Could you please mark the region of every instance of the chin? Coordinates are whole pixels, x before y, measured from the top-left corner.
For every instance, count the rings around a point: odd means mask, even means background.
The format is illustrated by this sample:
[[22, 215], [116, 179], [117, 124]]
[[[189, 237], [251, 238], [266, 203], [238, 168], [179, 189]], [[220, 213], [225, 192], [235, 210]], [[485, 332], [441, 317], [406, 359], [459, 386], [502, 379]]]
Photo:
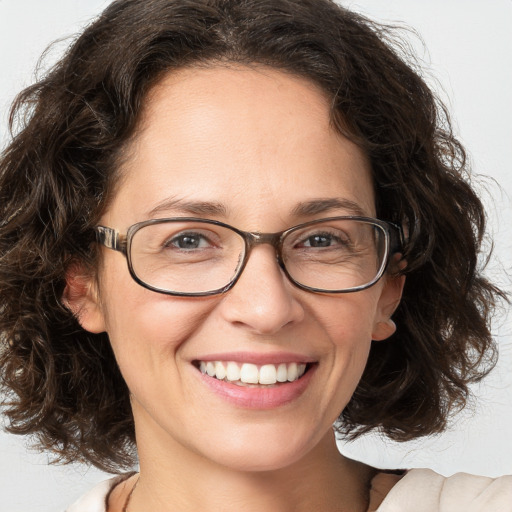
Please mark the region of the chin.
[[212, 451], [210, 447], [208, 458], [221, 465], [232, 470], [243, 472], [264, 472], [280, 470], [291, 466], [303, 458], [315, 446], [310, 437], [306, 440], [287, 432], [280, 435], [275, 431], [267, 435], [264, 431], [251, 435], [235, 435], [228, 439], [220, 439], [214, 443], [215, 448], [220, 448]]

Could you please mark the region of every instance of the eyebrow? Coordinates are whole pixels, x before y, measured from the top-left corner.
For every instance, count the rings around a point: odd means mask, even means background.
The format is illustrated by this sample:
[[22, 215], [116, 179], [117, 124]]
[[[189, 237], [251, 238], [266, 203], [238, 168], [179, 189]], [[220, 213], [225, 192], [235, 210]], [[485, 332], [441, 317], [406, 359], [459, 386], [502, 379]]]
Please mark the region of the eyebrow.
[[177, 198], [168, 198], [160, 203], [149, 212], [149, 217], [153, 217], [163, 212], [174, 211], [178, 211], [182, 213], [187, 213], [191, 215], [204, 215], [227, 216], [227, 207], [221, 203], [205, 201], [189, 201]]
[[316, 215], [322, 213], [327, 213], [336, 210], [345, 210], [347, 214], [355, 216], [367, 216], [369, 212], [365, 212], [360, 205], [353, 201], [343, 198], [327, 198], [323, 199], [321, 198], [299, 203], [292, 211], [292, 214], [298, 217]]
[[[148, 217], [154, 217], [164, 212], [175, 212], [186, 213], [192, 215], [206, 216], [210, 215], [227, 217], [228, 210], [224, 204], [218, 202], [202, 201], [189, 201], [182, 199], [170, 197], [161, 202], [149, 212]], [[336, 210], [344, 210], [345, 214], [357, 216], [365, 216], [369, 214], [364, 211], [360, 205], [353, 201], [343, 198], [320, 198], [302, 202], [296, 205], [291, 212], [293, 216], [300, 217], [316, 215], [330, 212]]]

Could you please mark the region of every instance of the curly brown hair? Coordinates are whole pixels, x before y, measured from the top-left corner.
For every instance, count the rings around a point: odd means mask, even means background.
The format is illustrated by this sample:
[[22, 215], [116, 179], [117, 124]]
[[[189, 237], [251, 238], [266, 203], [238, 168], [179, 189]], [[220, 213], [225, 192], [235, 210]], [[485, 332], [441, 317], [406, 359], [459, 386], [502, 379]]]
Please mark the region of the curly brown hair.
[[404, 252], [407, 278], [402, 301], [394, 316], [398, 331], [388, 342], [374, 344], [358, 389], [339, 417], [339, 432], [352, 438], [376, 428], [398, 441], [442, 431], [452, 408], [466, 403], [469, 383], [480, 379], [493, 365], [496, 349], [489, 330], [489, 319], [497, 298], [503, 294], [483, 277], [478, 265], [485, 224], [483, 206], [469, 184], [464, 149], [452, 134], [448, 114], [410, 62], [393, 31], [326, 0], [116, 0], [83, 32], [59, 62], [39, 82], [20, 93], [12, 108], [10, 123], [21, 125], [0, 161], [0, 366], [10, 432], [35, 435], [41, 447], [55, 451], [61, 461], [86, 461], [113, 472], [134, 461], [134, 428], [128, 391], [116, 363], [106, 333], [94, 334], [85, 331], [61, 302], [68, 267], [77, 261], [94, 271], [98, 259], [91, 233], [115, 191], [120, 160], [136, 130], [147, 92], [166, 72], [215, 62], [258, 63], [305, 77], [320, 86], [331, 99], [332, 125], [362, 148], [371, 161], [379, 218], [401, 223], [410, 233]]

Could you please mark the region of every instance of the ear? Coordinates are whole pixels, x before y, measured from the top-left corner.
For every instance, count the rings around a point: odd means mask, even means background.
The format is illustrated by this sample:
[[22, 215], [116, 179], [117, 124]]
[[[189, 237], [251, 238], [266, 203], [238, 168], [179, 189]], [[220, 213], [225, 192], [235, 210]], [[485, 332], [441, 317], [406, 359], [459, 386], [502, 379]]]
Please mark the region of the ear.
[[400, 302], [405, 282], [405, 275], [388, 275], [384, 277], [386, 280], [379, 300], [377, 313], [372, 332], [372, 340], [379, 341], [389, 338], [396, 330], [396, 325], [391, 318], [393, 314]]
[[88, 272], [84, 268], [83, 264], [78, 263], [74, 263], [70, 265], [66, 274], [66, 285], [62, 297], [62, 302], [65, 307], [70, 310], [84, 329], [92, 333], [100, 333], [106, 331], [104, 317], [100, 302], [95, 278]]

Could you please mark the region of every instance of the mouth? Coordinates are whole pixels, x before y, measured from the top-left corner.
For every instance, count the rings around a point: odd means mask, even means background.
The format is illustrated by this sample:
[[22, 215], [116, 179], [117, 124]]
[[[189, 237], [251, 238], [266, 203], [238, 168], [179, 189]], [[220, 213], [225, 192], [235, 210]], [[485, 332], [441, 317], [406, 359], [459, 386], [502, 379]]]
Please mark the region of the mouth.
[[226, 382], [243, 387], [276, 387], [286, 383], [294, 382], [302, 378], [308, 371], [311, 367], [313, 363], [306, 363], [296, 362], [273, 364], [264, 364], [260, 365], [233, 361], [225, 361], [217, 360], [215, 361], [194, 361], [194, 364], [201, 373], [217, 380]]

